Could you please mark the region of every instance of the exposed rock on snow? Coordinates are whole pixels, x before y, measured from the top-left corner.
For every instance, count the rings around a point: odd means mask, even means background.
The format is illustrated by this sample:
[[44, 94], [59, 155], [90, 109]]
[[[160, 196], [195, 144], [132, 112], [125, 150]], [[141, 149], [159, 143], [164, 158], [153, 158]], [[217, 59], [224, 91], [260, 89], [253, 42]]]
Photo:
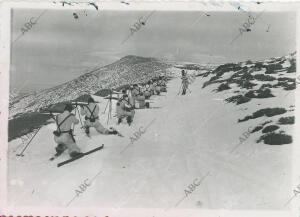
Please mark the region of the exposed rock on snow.
[[[234, 103], [237, 105], [243, 105], [253, 108], [258, 107], [254, 105], [259, 100], [263, 100], [264, 104], [271, 105], [276, 100], [280, 100], [286, 95], [295, 90], [296, 86], [295, 76], [296, 72], [295, 61], [296, 53], [289, 54], [291, 55], [256, 62], [248, 61], [244, 63], [232, 63], [221, 65], [209, 73], [199, 75], [204, 78], [210, 75], [209, 81], [204, 82], [203, 87], [219, 85], [215, 90], [217, 92], [226, 92], [232, 96], [225, 99], [228, 103]], [[285, 108], [274, 108], [266, 107], [262, 109], [260, 108], [251, 115], [246, 116], [244, 119], [239, 119], [239, 122], [261, 117], [265, 116], [270, 117], [276, 115], [280, 115], [291, 111], [288, 107], [289, 105]], [[284, 132], [279, 126], [277, 131], [282, 133], [278, 135], [272, 132], [267, 135], [262, 135], [258, 141], [259, 142], [263, 140], [267, 144], [275, 143], [282, 144], [292, 143], [292, 137], [284, 134]], [[259, 132], [262, 128], [261, 124], [258, 124], [253, 132]], [[269, 102], [267, 98], [273, 98], [275, 99]], [[278, 138], [277, 143], [272, 141]]]

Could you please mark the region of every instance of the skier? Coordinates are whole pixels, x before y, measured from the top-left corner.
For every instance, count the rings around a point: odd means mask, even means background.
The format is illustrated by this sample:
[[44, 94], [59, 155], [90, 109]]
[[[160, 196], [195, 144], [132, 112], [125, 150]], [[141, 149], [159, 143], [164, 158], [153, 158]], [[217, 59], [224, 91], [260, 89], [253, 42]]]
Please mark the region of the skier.
[[81, 115], [85, 115], [84, 127], [85, 129], [86, 134], [89, 135], [90, 131], [89, 129], [90, 127], [94, 127], [96, 130], [98, 132], [102, 134], [118, 134], [118, 133], [115, 129], [109, 130], [103, 127], [99, 121], [99, 116], [98, 118], [99, 110], [99, 106], [97, 105], [92, 97], [91, 96], [88, 100], [88, 105], [81, 105]]
[[155, 88], [153, 84], [153, 82], [154, 81], [150, 80], [149, 85], [149, 87], [151, 95], [154, 95], [155, 93]]
[[134, 83], [133, 88], [131, 92], [131, 93], [133, 100], [133, 106], [135, 107], [137, 96], [138, 96], [140, 92], [139, 88], [137, 84], [135, 84]]
[[159, 80], [158, 80], [154, 82], [155, 93], [158, 95], [160, 95], [161, 89], [160, 85], [159, 84]]
[[117, 112], [118, 123], [119, 125], [122, 121], [122, 119], [126, 117], [127, 122], [129, 126], [130, 126], [133, 120], [133, 119], [135, 112], [133, 107], [134, 106], [130, 104], [129, 99], [127, 94], [126, 94], [118, 101], [116, 110]]
[[142, 109], [146, 108], [145, 107], [145, 97], [143, 93], [144, 92], [140, 92], [136, 99], [138, 103], [136, 104], [138, 104], [137, 108]]
[[151, 95], [150, 86], [150, 81], [145, 85], [145, 89], [144, 94], [146, 99], [149, 99]]
[[167, 92], [166, 85], [165, 77], [162, 76], [160, 80], [160, 83], [159, 83], [161, 87], [161, 92]]
[[76, 144], [73, 134], [73, 130], [71, 128], [72, 124], [75, 125], [79, 123], [79, 120], [70, 112], [74, 109], [73, 108], [71, 104], [67, 104], [64, 109], [64, 111], [62, 114], [58, 114], [55, 119], [56, 121], [57, 126], [57, 130], [53, 132], [54, 136], [54, 140], [57, 144], [55, 157], [57, 157], [61, 155], [67, 148], [71, 158], [81, 155], [81, 152], [79, 148]]
[[188, 90], [188, 84], [189, 84], [187, 76], [184, 70], [182, 70], [182, 78], [181, 76], [182, 82], [182, 95], [185, 95], [186, 93], [187, 88]]
[[135, 107], [135, 96], [133, 96], [132, 91], [133, 91], [133, 87], [131, 87], [128, 91], [128, 92], [127, 96], [128, 94], [128, 100], [130, 104], [134, 107]]

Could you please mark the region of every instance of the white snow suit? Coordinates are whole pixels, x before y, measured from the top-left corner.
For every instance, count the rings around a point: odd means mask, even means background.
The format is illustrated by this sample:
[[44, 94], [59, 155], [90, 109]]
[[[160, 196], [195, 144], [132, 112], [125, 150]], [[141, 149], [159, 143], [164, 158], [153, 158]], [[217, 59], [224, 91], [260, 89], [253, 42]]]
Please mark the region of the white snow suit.
[[85, 116], [84, 126], [87, 127], [93, 127], [97, 130], [96, 131], [102, 134], [109, 134], [109, 130], [104, 127], [103, 126], [99, 121], [99, 115], [98, 117], [99, 111], [99, 106], [95, 103], [89, 103], [89, 104], [81, 108], [81, 115]]
[[[73, 136], [71, 128], [72, 124], [76, 125], [77, 123], [78, 125], [79, 121], [73, 114], [68, 111], [65, 111], [61, 114], [57, 115], [56, 120], [56, 121], [58, 124], [62, 123], [57, 131], [59, 131], [61, 132], [60, 136], [54, 136], [54, 140], [57, 144], [61, 144], [67, 147], [69, 154], [71, 154], [73, 152], [80, 152], [80, 150], [78, 146], [76, 145], [75, 140]], [[64, 120], [65, 120], [63, 123], [61, 122]]]

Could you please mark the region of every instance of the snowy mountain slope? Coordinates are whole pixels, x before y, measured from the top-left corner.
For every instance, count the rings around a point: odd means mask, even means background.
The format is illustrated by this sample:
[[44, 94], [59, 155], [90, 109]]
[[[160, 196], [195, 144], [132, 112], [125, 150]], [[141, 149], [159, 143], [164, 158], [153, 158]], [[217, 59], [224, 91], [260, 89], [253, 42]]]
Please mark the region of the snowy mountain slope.
[[24, 94], [16, 97], [10, 97], [9, 116], [9, 126], [8, 133], [9, 141], [16, 138], [23, 137], [25, 139], [41, 126], [47, 124], [51, 116], [37, 112], [42, 108], [43, 109], [73, 100], [79, 99], [90, 93], [95, 93], [106, 88], [118, 88], [124, 85], [129, 85], [135, 83], [146, 82], [152, 78], [162, 74], [166, 75], [166, 70], [171, 65], [155, 58], [149, 58], [129, 55], [122, 58], [114, 63], [101, 68], [94, 69], [78, 78], [52, 88], [37, 92]]
[[292, 136], [284, 134], [285, 130], [291, 132], [294, 122], [294, 108], [295, 104], [293, 91], [296, 87], [295, 77], [296, 73], [295, 58], [295, 53], [284, 57], [274, 58], [269, 60], [254, 62], [249, 62], [237, 64], [228, 64], [222, 65], [209, 73], [200, 75], [209, 78], [202, 87], [213, 86], [216, 92], [223, 92], [226, 96], [226, 102], [236, 104], [238, 109], [245, 111], [245, 116], [238, 119], [239, 122], [251, 122], [255, 119], [259, 119], [261, 122], [255, 126], [251, 126], [250, 133], [261, 135], [257, 138], [268, 144], [287, 144], [292, 142]]
[[[54, 153], [55, 144], [52, 137], [54, 124], [49, 124], [41, 129], [23, 158], [16, 158], [14, 150], [18, 146], [19, 140], [12, 140], [9, 145], [9, 163], [8, 184], [9, 200], [11, 205], [40, 205], [65, 206], [75, 197], [75, 191], [86, 179], [90, 180], [98, 174], [90, 187], [81, 195], [73, 200], [69, 205], [74, 206], [123, 207], [131, 208], [135, 207], [171, 209], [179, 208], [236, 209], [288, 209], [283, 205], [290, 197], [290, 183], [291, 171], [290, 166], [291, 144], [278, 146], [267, 145], [262, 142], [256, 142], [260, 132], [251, 133], [245, 141], [239, 145], [241, 135], [251, 127], [257, 126], [265, 117], [257, 118], [242, 122], [237, 121], [260, 108], [271, 107], [288, 107], [294, 104], [294, 97], [292, 91], [272, 87], [272, 92], [276, 97], [260, 99], [254, 98], [244, 104], [224, 103], [225, 98], [233, 97], [234, 91], [245, 91], [236, 85], [229, 91], [213, 92], [217, 85], [212, 84], [202, 88], [212, 75], [210, 71], [207, 77], [198, 76], [196, 80], [190, 85], [191, 92], [184, 96], [177, 95], [181, 82], [179, 78], [175, 78], [168, 83], [168, 92], [160, 96], [155, 96], [151, 105], [160, 108], [144, 110], [137, 110], [133, 124], [130, 128], [126, 124], [116, 125], [116, 120], [111, 120], [110, 124], [120, 130], [125, 137], [109, 136], [100, 135], [92, 131], [92, 138], [87, 138], [79, 128], [75, 130], [76, 138], [81, 149], [85, 151], [105, 143], [105, 149], [60, 168], [56, 168], [56, 163], [68, 158], [66, 154], [53, 162], [49, 162], [48, 158]], [[178, 203], [185, 195], [184, 191], [195, 179], [199, 180], [208, 173], [209, 174], [195, 191], [188, 195], [182, 202]], [[130, 137], [141, 127], [145, 127], [152, 122], [140, 139], [130, 145]], [[274, 121], [283, 116], [292, 114], [291, 110], [284, 114], [276, 115], [265, 119]], [[292, 135], [292, 125], [285, 125], [283, 129], [286, 134]], [[107, 102], [98, 97], [102, 112]], [[181, 69], [174, 68], [170, 70], [179, 76]], [[101, 122], [106, 124], [107, 113], [101, 116]], [[196, 73], [190, 69], [189, 74]]]
[[10, 118], [17, 114], [24, 113], [31, 111], [38, 111], [39, 108], [44, 108], [52, 104], [75, 99], [80, 96], [86, 93], [94, 93], [103, 88], [111, 88], [120, 86], [124, 84], [146, 81], [162, 73], [169, 65], [159, 60], [152, 58], [141, 57], [129, 55], [109, 65], [95, 69], [73, 80], [46, 90], [37, 92], [20, 97], [11, 98], [9, 109], [9, 114]]

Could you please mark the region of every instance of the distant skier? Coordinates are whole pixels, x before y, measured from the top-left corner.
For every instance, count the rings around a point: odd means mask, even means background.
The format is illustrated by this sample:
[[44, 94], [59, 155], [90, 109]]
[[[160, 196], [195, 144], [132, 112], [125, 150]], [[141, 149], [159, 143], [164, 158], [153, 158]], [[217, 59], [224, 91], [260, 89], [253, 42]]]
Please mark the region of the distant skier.
[[182, 95], [185, 95], [186, 93], [187, 88], [188, 90], [188, 85], [189, 83], [188, 78], [185, 71], [183, 69], [182, 71], [182, 78], [181, 76], [182, 82]]
[[155, 93], [155, 88], [153, 84], [153, 80], [150, 80], [149, 85], [149, 87], [151, 95], [154, 95]]
[[148, 82], [145, 86], [144, 94], [146, 99], [149, 99], [151, 95], [150, 85], [150, 81], [148, 81]]
[[143, 92], [140, 92], [136, 99], [138, 106], [135, 106], [140, 109], [144, 109], [146, 105], [145, 98], [145, 94], [144, 96]]
[[159, 84], [161, 88], [161, 92], [167, 92], [166, 84], [165, 77], [161, 76], [159, 82]]
[[160, 86], [158, 82], [158, 80], [155, 80], [153, 83], [154, 88], [154, 92], [156, 95], [160, 95], [161, 90]]
[[79, 123], [79, 120], [70, 112], [74, 109], [73, 108], [71, 104], [67, 104], [64, 109], [64, 113], [56, 115], [57, 130], [53, 132], [54, 134], [54, 139], [57, 144], [55, 157], [59, 156], [67, 149], [68, 149], [69, 155], [72, 157], [76, 157], [81, 154], [81, 152], [79, 148], [76, 144], [73, 134], [72, 125], [75, 125]]
[[89, 135], [90, 131], [89, 129], [90, 127], [94, 127], [96, 130], [98, 132], [102, 134], [117, 134], [119, 133], [115, 130], [109, 130], [103, 127], [99, 121], [99, 115], [98, 117], [99, 111], [99, 106], [97, 105], [92, 97], [91, 96], [88, 100], [88, 105], [81, 105], [81, 115], [85, 115], [84, 127], [85, 129], [86, 134]]

